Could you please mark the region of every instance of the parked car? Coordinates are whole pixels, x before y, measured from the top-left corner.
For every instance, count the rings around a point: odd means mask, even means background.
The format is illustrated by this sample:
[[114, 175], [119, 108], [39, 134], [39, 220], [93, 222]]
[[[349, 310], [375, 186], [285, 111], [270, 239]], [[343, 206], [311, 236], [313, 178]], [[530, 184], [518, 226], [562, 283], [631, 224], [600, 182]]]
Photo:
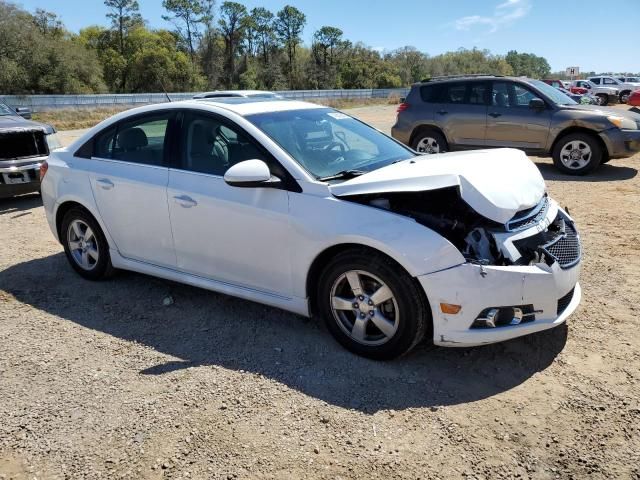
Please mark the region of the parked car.
[[193, 97], [195, 99], [235, 97], [252, 98], [275, 99], [283, 99], [280, 95], [268, 91], [252, 90], [228, 90], [226, 91], [217, 91], [205, 92], [198, 94]]
[[570, 91], [577, 94], [590, 94], [594, 96], [598, 99], [598, 105], [606, 106], [610, 104], [615, 104], [619, 102], [619, 89], [606, 86], [599, 86], [588, 80], [573, 80]]
[[571, 83], [571, 81], [566, 80], [562, 80], [563, 88], [567, 90], [569, 90]]
[[631, 92], [640, 88], [640, 83], [634, 82], [624, 82], [613, 76], [606, 76], [601, 76], [591, 77], [588, 79], [596, 85], [601, 86], [614, 88], [619, 91], [619, 103], [626, 103], [628, 97]]
[[291, 101], [264, 102], [244, 97], [146, 106], [121, 113], [97, 125], [70, 146], [53, 152], [41, 186], [46, 215], [54, 236], [62, 243], [69, 263], [82, 277], [92, 280], [103, 278], [116, 268], [136, 271], [252, 300], [307, 316], [319, 314], [340, 343], [357, 354], [383, 359], [404, 354], [425, 337], [442, 346], [469, 346], [496, 342], [555, 327], [565, 321], [579, 304], [580, 239], [573, 220], [547, 194], [539, 170], [523, 153], [512, 149], [450, 154], [437, 157], [422, 156], [375, 129], [343, 113], [314, 104]]
[[39, 191], [40, 185], [40, 167], [49, 154], [49, 150], [60, 146], [58, 141], [54, 127], [28, 120], [31, 116], [31, 110], [22, 108], [17, 111], [3, 103], [0, 103], [0, 198]]
[[539, 80], [496, 76], [445, 78], [414, 84], [404, 102], [399, 106], [397, 120], [392, 129], [392, 136], [422, 153], [438, 153], [443, 151], [495, 147], [514, 147], [539, 156], [551, 155], [557, 168], [568, 174], [583, 175], [614, 158], [627, 157], [640, 151], [640, 114], [595, 106], [578, 104], [556, 89]]
[[595, 105], [599, 104], [599, 99], [596, 97], [588, 93], [582, 94], [577, 94], [573, 93], [566, 89], [561, 87], [557, 87], [558, 90], [566, 95], [577, 103], [581, 104], [590, 105]]
[[553, 87], [560, 89], [561, 88], [565, 88], [565, 85], [563, 81], [555, 79], [544, 79], [542, 81]]
[[636, 90], [629, 95], [628, 99], [627, 104], [634, 107], [640, 107], [640, 90]]

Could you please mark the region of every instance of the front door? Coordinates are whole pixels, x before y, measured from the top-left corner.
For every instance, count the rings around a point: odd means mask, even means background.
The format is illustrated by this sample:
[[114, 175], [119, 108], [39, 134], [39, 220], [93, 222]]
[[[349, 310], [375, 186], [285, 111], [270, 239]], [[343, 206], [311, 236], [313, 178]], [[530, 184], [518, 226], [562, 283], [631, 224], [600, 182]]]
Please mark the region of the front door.
[[531, 90], [520, 83], [500, 81], [495, 81], [492, 85], [491, 103], [488, 109], [486, 142], [486, 146], [519, 148], [526, 150], [545, 150], [549, 133], [552, 109], [547, 108], [543, 110], [529, 108], [529, 104], [532, 99], [541, 98]]
[[290, 232], [287, 190], [273, 188], [242, 188], [229, 186], [223, 179], [224, 172], [233, 164], [250, 159], [262, 159], [268, 163], [272, 161], [267, 153], [230, 123], [212, 114], [187, 111], [184, 116], [181, 138], [178, 168], [170, 169], [168, 196], [172, 228], [179, 270], [211, 279], [258, 290], [283, 295], [291, 295]]
[[121, 122], [99, 135], [94, 142], [94, 151], [91, 160], [81, 160], [88, 171], [94, 195], [100, 215], [119, 252], [123, 257], [168, 267], [175, 267], [175, 257], [167, 201], [168, 169], [165, 162], [165, 146], [174, 112], [155, 112]]

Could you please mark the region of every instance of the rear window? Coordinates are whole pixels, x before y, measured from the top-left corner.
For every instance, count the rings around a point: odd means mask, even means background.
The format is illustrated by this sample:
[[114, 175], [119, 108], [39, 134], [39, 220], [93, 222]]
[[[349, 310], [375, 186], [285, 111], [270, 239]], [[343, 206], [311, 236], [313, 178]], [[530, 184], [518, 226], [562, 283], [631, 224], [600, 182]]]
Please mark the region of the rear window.
[[486, 103], [488, 90], [486, 82], [481, 82], [476, 81], [472, 82], [452, 82], [421, 86], [420, 91], [421, 97], [424, 102], [429, 103], [457, 104], [470, 104], [481, 105]]

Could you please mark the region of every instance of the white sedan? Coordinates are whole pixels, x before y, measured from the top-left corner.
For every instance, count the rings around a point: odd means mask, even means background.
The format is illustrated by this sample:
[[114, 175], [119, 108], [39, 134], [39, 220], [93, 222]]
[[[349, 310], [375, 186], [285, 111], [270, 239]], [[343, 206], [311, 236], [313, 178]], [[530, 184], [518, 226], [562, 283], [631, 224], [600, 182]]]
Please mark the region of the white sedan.
[[406, 353], [424, 338], [442, 346], [473, 346], [505, 340], [558, 326], [578, 307], [581, 295], [578, 280], [581, 252], [579, 237], [573, 221], [545, 192], [544, 181], [534, 164], [519, 150], [501, 149], [422, 156], [367, 125], [336, 110], [302, 102], [241, 98], [189, 101], [143, 107], [124, 112], [100, 123], [67, 148], [54, 151], [42, 172], [42, 194], [48, 222], [74, 270], [87, 279], [98, 280], [118, 269], [132, 270], [264, 303], [306, 316], [319, 315], [340, 344], [358, 354], [385, 360]]

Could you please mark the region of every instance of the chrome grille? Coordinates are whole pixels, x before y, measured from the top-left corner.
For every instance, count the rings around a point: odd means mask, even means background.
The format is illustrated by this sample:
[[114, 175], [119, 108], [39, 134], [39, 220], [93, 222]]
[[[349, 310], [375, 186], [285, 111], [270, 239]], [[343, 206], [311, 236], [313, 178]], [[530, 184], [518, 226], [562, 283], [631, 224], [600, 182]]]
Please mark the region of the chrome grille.
[[579, 262], [581, 255], [581, 248], [579, 236], [573, 224], [564, 221], [565, 227], [565, 231], [551, 242], [541, 247], [544, 252], [558, 262], [561, 268], [565, 269], [573, 266]]
[[546, 194], [539, 204], [532, 208], [517, 213], [512, 219], [507, 222], [506, 227], [507, 231], [512, 232], [526, 229], [538, 223], [544, 219], [547, 213], [549, 206], [549, 200]]

